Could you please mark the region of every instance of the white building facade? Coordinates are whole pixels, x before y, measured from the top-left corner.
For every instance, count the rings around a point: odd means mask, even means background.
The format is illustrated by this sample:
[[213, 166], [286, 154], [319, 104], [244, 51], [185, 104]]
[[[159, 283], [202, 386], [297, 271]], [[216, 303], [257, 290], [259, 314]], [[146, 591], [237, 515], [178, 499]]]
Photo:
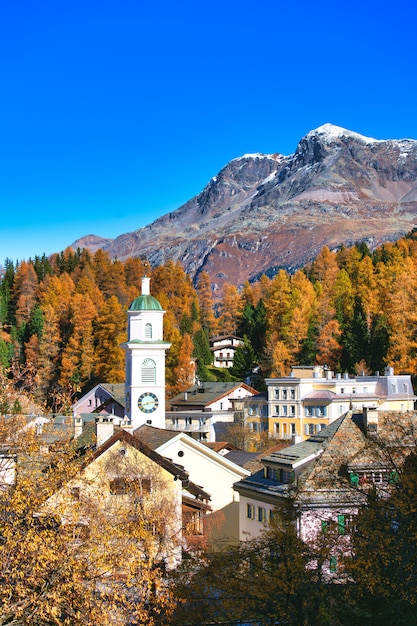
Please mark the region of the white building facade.
[[323, 428], [350, 410], [361, 410], [365, 408], [374, 408], [380, 410], [409, 411], [414, 409], [415, 398], [410, 375], [395, 375], [392, 367], [387, 367], [384, 374], [352, 376], [345, 374], [335, 373], [324, 366], [293, 366], [290, 376], [266, 379], [268, 394], [268, 431], [271, 436], [282, 439], [301, 440], [318, 433]]

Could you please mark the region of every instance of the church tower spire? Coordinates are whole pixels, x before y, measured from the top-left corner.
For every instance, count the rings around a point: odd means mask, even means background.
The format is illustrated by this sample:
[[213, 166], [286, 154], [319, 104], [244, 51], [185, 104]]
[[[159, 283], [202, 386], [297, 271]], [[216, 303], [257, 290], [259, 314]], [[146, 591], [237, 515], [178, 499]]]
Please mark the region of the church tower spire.
[[163, 341], [163, 317], [165, 313], [158, 301], [150, 295], [150, 278], [145, 275], [142, 279], [141, 295], [133, 301], [127, 313], [128, 317], [128, 341], [123, 345], [126, 355], [126, 378], [125, 385], [126, 415], [131, 425], [134, 430], [143, 424], [148, 424], [160, 428], [165, 428], [165, 357], [166, 351], [172, 344]]

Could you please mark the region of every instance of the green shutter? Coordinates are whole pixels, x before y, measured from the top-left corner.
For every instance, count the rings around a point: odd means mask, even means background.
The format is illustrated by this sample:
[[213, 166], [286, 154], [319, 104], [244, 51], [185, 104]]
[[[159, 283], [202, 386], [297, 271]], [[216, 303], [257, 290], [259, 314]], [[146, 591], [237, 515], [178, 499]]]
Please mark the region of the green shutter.
[[338, 515], [338, 534], [340, 535], [344, 535], [345, 533], [345, 515]]
[[399, 478], [398, 471], [394, 470], [392, 470], [389, 475], [389, 483], [392, 484], [396, 484], [399, 482]]
[[337, 572], [337, 559], [335, 556], [331, 556], [333, 557], [330, 557], [330, 572], [335, 573]]
[[350, 472], [350, 480], [351, 484], [357, 486], [359, 482], [359, 476], [356, 472], [352, 472], [351, 474]]
[[327, 531], [327, 521], [323, 520], [321, 522], [321, 529], [323, 533], [326, 533]]

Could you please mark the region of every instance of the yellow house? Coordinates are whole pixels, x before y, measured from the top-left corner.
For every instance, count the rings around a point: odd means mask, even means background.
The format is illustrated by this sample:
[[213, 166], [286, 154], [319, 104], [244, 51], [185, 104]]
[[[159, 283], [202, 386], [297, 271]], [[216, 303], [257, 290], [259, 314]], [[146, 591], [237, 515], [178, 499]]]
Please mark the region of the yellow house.
[[204, 542], [204, 516], [210, 509], [208, 504], [209, 496], [199, 487], [190, 482], [188, 475], [184, 470], [159, 454], [126, 431], [120, 430], [96, 450], [85, 457], [79, 472], [48, 500], [44, 509], [58, 515], [72, 542], [95, 544], [95, 558], [107, 563], [110, 559], [114, 572], [115, 559], [120, 562], [115, 568], [120, 572], [128, 570], [130, 560], [163, 565], [167, 568], [175, 567], [181, 559], [183, 549], [189, 546], [195, 547]]

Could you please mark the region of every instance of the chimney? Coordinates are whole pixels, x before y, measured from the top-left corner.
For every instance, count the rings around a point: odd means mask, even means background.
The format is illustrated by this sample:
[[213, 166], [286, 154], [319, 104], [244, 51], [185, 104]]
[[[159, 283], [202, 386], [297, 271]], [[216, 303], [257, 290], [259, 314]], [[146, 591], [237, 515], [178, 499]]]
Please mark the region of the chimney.
[[113, 420], [112, 416], [106, 415], [101, 415], [96, 418], [96, 429], [97, 447], [101, 446], [104, 442], [108, 440], [114, 433], [114, 427]]
[[376, 408], [367, 407], [363, 407], [363, 412], [364, 426], [367, 434], [372, 435], [377, 434], [378, 430], [378, 412]]

